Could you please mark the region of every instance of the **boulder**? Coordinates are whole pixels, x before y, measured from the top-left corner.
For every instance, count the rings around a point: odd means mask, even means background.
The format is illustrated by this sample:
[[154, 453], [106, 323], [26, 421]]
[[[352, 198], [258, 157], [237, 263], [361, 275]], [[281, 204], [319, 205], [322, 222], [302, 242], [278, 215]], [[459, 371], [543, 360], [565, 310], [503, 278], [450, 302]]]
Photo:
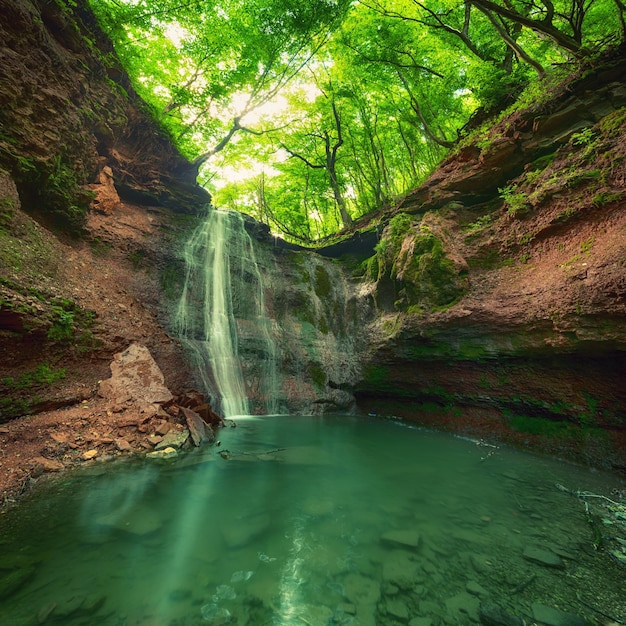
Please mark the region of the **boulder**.
[[204, 422], [200, 416], [194, 411], [185, 407], [181, 407], [184, 416], [193, 442], [195, 446], [199, 446], [203, 443], [209, 443], [215, 440], [213, 432], [210, 426]]
[[187, 441], [189, 437], [189, 431], [185, 429], [181, 431], [176, 431], [172, 430], [165, 435], [155, 447], [155, 452], [169, 448], [180, 449]]
[[109, 400], [115, 404], [122, 404], [129, 401], [147, 404], [159, 404], [169, 402], [174, 397], [165, 385], [163, 374], [150, 353], [148, 348], [138, 343], [133, 343], [124, 351], [115, 355], [110, 367], [112, 376], [108, 379], [101, 382], [99, 388], [99, 395]]

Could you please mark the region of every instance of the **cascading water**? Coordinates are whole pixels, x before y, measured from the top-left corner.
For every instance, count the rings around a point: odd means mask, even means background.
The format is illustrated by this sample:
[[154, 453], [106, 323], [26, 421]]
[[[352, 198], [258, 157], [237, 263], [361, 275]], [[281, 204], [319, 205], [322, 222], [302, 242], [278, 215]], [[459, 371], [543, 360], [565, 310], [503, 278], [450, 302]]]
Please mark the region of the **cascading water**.
[[174, 322], [179, 335], [189, 349], [204, 388], [214, 395], [214, 402], [225, 417], [250, 414], [246, 381], [242, 372], [240, 352], [240, 339], [243, 334], [247, 343], [246, 350], [253, 353], [257, 364], [258, 388], [255, 396], [263, 398], [264, 404], [259, 411], [269, 414], [277, 412], [277, 349], [273, 337], [273, 325], [266, 315], [264, 287], [254, 242], [246, 230], [243, 216], [239, 213], [212, 209], [206, 220], [196, 229], [185, 247], [186, 279]]

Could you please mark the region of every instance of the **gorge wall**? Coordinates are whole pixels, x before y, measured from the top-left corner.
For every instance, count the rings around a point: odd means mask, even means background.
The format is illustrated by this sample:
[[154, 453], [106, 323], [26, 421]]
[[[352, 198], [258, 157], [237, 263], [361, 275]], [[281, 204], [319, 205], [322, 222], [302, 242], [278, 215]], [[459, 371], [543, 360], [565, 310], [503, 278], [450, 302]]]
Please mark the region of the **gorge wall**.
[[626, 412], [626, 217], [625, 204], [626, 60], [622, 49], [592, 63], [573, 78], [552, 89], [547, 98], [514, 112], [488, 131], [465, 141], [424, 184], [381, 218], [387, 225], [364, 277], [379, 311], [371, 329], [365, 377], [356, 390], [360, 406], [370, 412], [406, 415], [421, 422], [476, 435], [487, 434], [624, 471]]
[[148, 345], [173, 387], [183, 386], [190, 378], [179, 346], [163, 331], [163, 302], [174, 289], [179, 262], [174, 243], [187, 222], [203, 212], [211, 197], [195, 183], [195, 171], [153, 121], [117, 62], [111, 47], [83, 3], [0, 0], [0, 421], [90, 398], [99, 379], [107, 377], [112, 355], [138, 340]]

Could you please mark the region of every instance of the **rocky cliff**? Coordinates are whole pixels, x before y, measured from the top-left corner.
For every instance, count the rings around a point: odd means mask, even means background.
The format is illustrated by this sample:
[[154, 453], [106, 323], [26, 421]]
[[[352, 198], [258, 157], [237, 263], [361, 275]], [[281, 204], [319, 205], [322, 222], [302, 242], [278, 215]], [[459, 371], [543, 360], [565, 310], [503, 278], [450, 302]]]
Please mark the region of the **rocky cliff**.
[[540, 101], [513, 112], [487, 131], [470, 136], [427, 181], [381, 218], [386, 227], [363, 277], [379, 310], [370, 331], [371, 347], [366, 374], [356, 393], [363, 408], [373, 412], [407, 415], [422, 422], [474, 434], [498, 434], [508, 439], [625, 471], [626, 386], [626, 215], [625, 206], [626, 60], [622, 49], [593, 62], [563, 83], [550, 87]]
[[116, 61], [110, 45], [82, 3], [1, 0], [0, 5], [0, 299], [0, 420], [46, 408], [66, 405], [90, 395], [97, 380], [105, 375], [112, 355], [136, 339], [148, 343], [175, 385], [186, 377], [179, 351], [162, 331], [160, 302], [173, 259], [172, 240], [186, 216], [201, 213], [211, 198], [195, 183], [195, 169], [181, 156], [151, 118]]
[[97, 397], [98, 382], [109, 377], [112, 358], [134, 344], [148, 347], [169, 388], [178, 393], [189, 386], [192, 378], [180, 345], [166, 333], [167, 305], [175, 296], [182, 271], [176, 249], [179, 238], [205, 210], [211, 197], [195, 183], [195, 171], [154, 122], [115, 60], [112, 49], [83, 4], [37, 0], [0, 0], [0, 424], [0, 489], [4, 495], [26, 487], [43, 470], [55, 470], [84, 461], [83, 452], [99, 458], [135, 450], [151, 450], [158, 440], [155, 429], [165, 432], [172, 417], [135, 403]]

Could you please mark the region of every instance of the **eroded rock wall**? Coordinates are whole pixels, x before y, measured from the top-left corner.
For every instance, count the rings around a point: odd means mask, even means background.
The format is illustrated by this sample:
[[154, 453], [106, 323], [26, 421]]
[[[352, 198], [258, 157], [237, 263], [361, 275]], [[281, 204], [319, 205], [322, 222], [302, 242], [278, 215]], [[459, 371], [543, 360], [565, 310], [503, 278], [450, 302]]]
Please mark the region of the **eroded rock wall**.
[[[441, 168], [390, 212], [393, 216], [364, 278], [379, 309], [376, 319], [369, 329], [369, 356], [357, 394], [362, 410], [411, 416], [421, 422], [468, 433], [506, 438], [616, 469], [624, 469], [626, 416], [626, 151], [626, 60], [621, 50], [582, 70], [579, 76], [555, 90], [545, 102], [514, 113], [482, 136], [470, 141], [444, 161]], [[399, 271], [407, 265], [407, 249], [434, 223], [449, 266], [448, 284], [459, 287], [455, 296], [441, 302], [419, 294], [425, 283]], [[403, 232], [391, 233], [403, 217]]]
[[90, 398], [99, 379], [107, 376], [107, 361], [135, 340], [148, 345], [173, 389], [179, 389], [189, 377], [179, 346], [164, 332], [163, 302], [177, 291], [179, 265], [173, 250], [186, 221], [203, 212], [211, 197], [195, 183], [195, 169], [180, 155], [150, 117], [117, 62], [109, 42], [100, 31], [84, 2], [73, 3], [38, 0], [0, 0], [0, 421]]

